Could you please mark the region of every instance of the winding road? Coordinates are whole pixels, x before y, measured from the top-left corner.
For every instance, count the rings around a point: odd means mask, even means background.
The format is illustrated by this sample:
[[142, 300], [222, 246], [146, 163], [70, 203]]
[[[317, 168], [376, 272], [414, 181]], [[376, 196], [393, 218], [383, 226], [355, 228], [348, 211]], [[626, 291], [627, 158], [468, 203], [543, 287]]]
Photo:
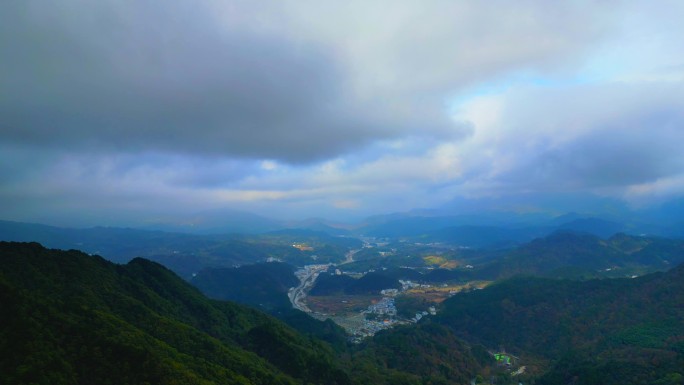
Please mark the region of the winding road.
[[[306, 295], [315, 282], [320, 273], [328, 269], [333, 264], [328, 264], [324, 265], [312, 265], [306, 266], [295, 273], [300, 280], [300, 284], [296, 287], [292, 288], [288, 291], [288, 296], [293, 307], [304, 312], [308, 313], [312, 312], [304, 302]], [[354, 262], [353, 256], [362, 249], [354, 249], [356, 250], [351, 250], [345, 254], [345, 260], [338, 265], [342, 265]]]
[[289, 289], [288, 296], [293, 307], [307, 313], [311, 313], [311, 311], [304, 302], [307, 293], [314, 283], [320, 273], [328, 269], [330, 265], [314, 265], [312, 266], [307, 266], [300, 270], [296, 273], [300, 280], [300, 284], [297, 287]]

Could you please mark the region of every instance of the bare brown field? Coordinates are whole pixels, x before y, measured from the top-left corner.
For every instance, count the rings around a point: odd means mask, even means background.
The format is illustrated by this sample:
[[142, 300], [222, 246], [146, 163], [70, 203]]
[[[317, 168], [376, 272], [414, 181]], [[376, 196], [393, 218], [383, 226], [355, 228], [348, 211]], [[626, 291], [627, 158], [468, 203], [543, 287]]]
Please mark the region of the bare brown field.
[[306, 302], [309, 308], [314, 312], [332, 315], [342, 315], [352, 313], [357, 313], [365, 309], [370, 305], [379, 301], [382, 297], [378, 295], [370, 296], [366, 295], [362, 296], [358, 295], [339, 295], [337, 296], [309, 296], [306, 298]]
[[424, 299], [424, 300], [435, 303], [440, 303], [451, 296], [453, 294], [464, 290], [479, 289], [484, 287], [491, 283], [490, 281], [475, 281], [460, 285], [452, 285], [444, 287], [442, 286], [436, 286], [428, 288], [415, 288], [405, 291], [403, 295]]
[[365, 315], [361, 313], [357, 313], [355, 314], [351, 313], [344, 316], [336, 316], [328, 317], [331, 319], [337, 324], [342, 327], [350, 333], [363, 327], [365, 323]]

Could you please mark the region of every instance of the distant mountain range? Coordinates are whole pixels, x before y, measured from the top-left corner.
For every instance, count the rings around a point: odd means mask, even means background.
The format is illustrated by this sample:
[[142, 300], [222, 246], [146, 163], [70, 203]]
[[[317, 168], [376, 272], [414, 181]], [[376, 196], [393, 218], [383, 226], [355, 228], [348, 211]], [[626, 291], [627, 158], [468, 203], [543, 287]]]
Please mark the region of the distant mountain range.
[[[255, 235], [273, 232], [310, 230], [335, 236], [401, 239], [417, 242], [438, 242], [476, 248], [509, 248], [560, 230], [584, 232], [604, 238], [620, 232], [636, 235], [645, 235], [684, 239], [684, 200], [675, 200], [658, 207], [641, 210], [633, 210], [607, 202], [596, 202], [610, 207], [602, 215], [597, 207], [594, 214], [572, 212], [555, 216], [544, 212], [520, 212], [501, 210], [480, 205], [480, 212], [464, 205], [428, 210], [414, 210], [406, 212], [372, 216], [358, 223], [338, 223], [319, 218], [291, 221], [278, 220], [238, 210], [211, 210], [181, 217], [160, 218], [150, 222], [138, 223], [132, 228], [99, 227], [83, 229], [69, 229], [51, 226], [42, 226], [16, 222], [0, 221], [0, 239], [11, 240], [32, 240], [24, 234], [41, 235], [40, 241], [58, 247], [76, 247], [116, 258], [125, 254], [120, 247], [106, 243], [107, 237], [126, 236], [141, 242], [153, 241], [154, 236], [161, 237], [166, 233], [183, 234], [181, 241], [191, 235], [200, 236]], [[137, 230], [148, 230], [147, 234], [133, 233]]]
[[581, 217], [577, 215], [569, 214], [537, 224], [511, 222], [507, 223], [493, 222], [485, 219], [477, 220], [471, 217], [409, 217], [390, 220], [383, 223], [361, 228], [358, 231], [370, 236], [381, 238], [399, 238], [419, 242], [434, 242], [445, 243], [475, 248], [509, 248], [552, 233], [559, 230], [564, 230], [587, 233], [601, 237], [608, 237], [619, 232], [629, 232], [636, 233], [628, 225], [593, 217]]
[[546, 237], [537, 239], [513, 249], [474, 270], [473, 274], [478, 277], [490, 279], [498, 279], [521, 275], [536, 275], [565, 278], [623, 277], [636, 274], [641, 276], [644, 272], [663, 271], [684, 262], [684, 240], [649, 237], [633, 236], [620, 233], [606, 239], [585, 233], [579, 233], [567, 231], [558, 231]]
[[[474, 226], [468, 225], [440, 228], [453, 221], [447, 218], [435, 218], [435, 224], [429, 225], [428, 218], [403, 219], [389, 224], [392, 234], [401, 234], [402, 230], [414, 235], [394, 238], [414, 242], [447, 244], [453, 247], [472, 247], [472, 251], [464, 250], [457, 255], [460, 261], [474, 265], [472, 270], [436, 270], [423, 278], [433, 282], [442, 280], [495, 279], [520, 274], [536, 274], [569, 278], [614, 277], [667, 269], [681, 261], [680, 252], [684, 241], [648, 236], [620, 234], [609, 237], [605, 236], [625, 227], [617, 223], [595, 218], [581, 218], [574, 214], [554, 220], [543, 227], [518, 227]], [[362, 248], [362, 241], [351, 236], [331, 235], [325, 232], [307, 229], [286, 229], [253, 235], [207, 235], [172, 233], [157, 231], [99, 227], [84, 229], [73, 229], [5, 221], [0, 221], [0, 240], [39, 242], [49, 247], [67, 250], [76, 249], [103, 256], [112, 261], [123, 263], [137, 257], [145, 257], [163, 264], [187, 279], [207, 268], [231, 267], [252, 264], [273, 259], [299, 266], [316, 263], [340, 262], [344, 260], [348, 251]], [[383, 258], [375, 248], [357, 252], [357, 261], [348, 268], [398, 267], [410, 262], [419, 267], [423, 263], [420, 258], [408, 259], [399, 255]], [[420, 233], [423, 224], [433, 229], [425, 233]], [[398, 243], [396, 247], [400, 247], [410, 254], [406, 244]], [[376, 235], [383, 235], [380, 227], [375, 227]]]
[[[565, 201], [545, 201], [543, 197], [521, 196], [508, 198], [504, 201], [494, 198], [481, 198], [456, 200], [439, 207], [428, 209], [413, 209], [402, 212], [369, 216], [365, 219], [345, 223], [323, 218], [316, 218], [283, 220], [234, 209], [217, 209], [185, 214], [163, 216], [130, 222], [123, 226], [137, 229], [192, 234], [255, 234], [286, 229], [306, 229], [325, 232], [334, 235], [369, 235], [399, 237], [415, 236], [443, 229], [464, 226], [487, 226], [507, 229], [536, 227], [556, 229], [574, 221], [579, 221], [571, 225], [575, 231], [583, 227], [592, 234], [607, 237], [617, 232], [655, 235], [669, 237], [684, 237], [684, 199], [673, 199], [658, 205], [633, 209], [620, 200], [592, 196], [570, 197]], [[590, 223], [597, 219], [605, 223]]]
[[[354, 238], [334, 236], [324, 232], [305, 229], [286, 229], [254, 235], [234, 234], [222, 234], [204, 235], [121, 228], [98, 227], [83, 229], [64, 228], [35, 224], [5, 221], [0, 221], [0, 241], [38, 242], [48, 247], [66, 250], [75, 249], [102, 256], [114, 262], [124, 263], [136, 257], [145, 257], [163, 264], [187, 279], [204, 268], [209, 267], [232, 267], [236, 265], [251, 264], [274, 258], [298, 265], [336, 261], [341, 261], [349, 249], [361, 247], [362, 242]], [[308, 248], [295, 248], [292, 244], [307, 244]]]

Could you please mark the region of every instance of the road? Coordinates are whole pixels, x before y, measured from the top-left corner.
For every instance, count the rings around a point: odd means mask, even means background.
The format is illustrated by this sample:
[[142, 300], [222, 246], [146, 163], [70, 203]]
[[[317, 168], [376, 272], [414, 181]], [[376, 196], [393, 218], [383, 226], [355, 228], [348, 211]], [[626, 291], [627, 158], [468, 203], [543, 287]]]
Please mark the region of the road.
[[[315, 282], [319, 274], [329, 268], [332, 264], [327, 264], [325, 265], [312, 265], [306, 266], [295, 273], [300, 280], [300, 283], [297, 287], [289, 289], [288, 296], [293, 307], [307, 313], [311, 313], [311, 311], [305, 303], [306, 295]], [[346, 253], [344, 261], [339, 265], [350, 263], [354, 261], [353, 256], [362, 249], [355, 249]]]
[[320, 273], [328, 269], [330, 265], [312, 265], [304, 267], [295, 273], [300, 280], [300, 284], [296, 287], [289, 290], [288, 295], [293, 307], [307, 313], [311, 313], [311, 310], [307, 306], [304, 301], [306, 297], [306, 294], [312, 286]]
[[351, 250], [348, 252], [347, 252], [345, 256], [345, 260], [338, 265], [341, 265], [347, 264], [353, 262], [354, 262], [353, 256], [360, 251], [361, 251], [361, 249], [357, 249], [355, 250]]

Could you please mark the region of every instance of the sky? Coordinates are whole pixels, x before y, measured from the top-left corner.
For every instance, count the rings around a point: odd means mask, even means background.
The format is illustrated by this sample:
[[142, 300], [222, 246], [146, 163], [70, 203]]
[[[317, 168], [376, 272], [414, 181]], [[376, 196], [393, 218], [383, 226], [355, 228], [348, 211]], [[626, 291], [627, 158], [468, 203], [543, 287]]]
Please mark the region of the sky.
[[529, 211], [554, 209], [541, 203], [567, 196], [614, 200], [630, 207], [644, 207], [683, 197], [684, 183], [684, 1], [407, 1], [400, 0], [294, 1], [7, 0], [0, 2], [0, 219], [62, 224], [136, 224], [167, 220], [192, 213], [225, 209], [242, 210], [281, 219], [320, 217], [341, 220], [421, 208], [466, 207], [472, 202], [515, 202]]

